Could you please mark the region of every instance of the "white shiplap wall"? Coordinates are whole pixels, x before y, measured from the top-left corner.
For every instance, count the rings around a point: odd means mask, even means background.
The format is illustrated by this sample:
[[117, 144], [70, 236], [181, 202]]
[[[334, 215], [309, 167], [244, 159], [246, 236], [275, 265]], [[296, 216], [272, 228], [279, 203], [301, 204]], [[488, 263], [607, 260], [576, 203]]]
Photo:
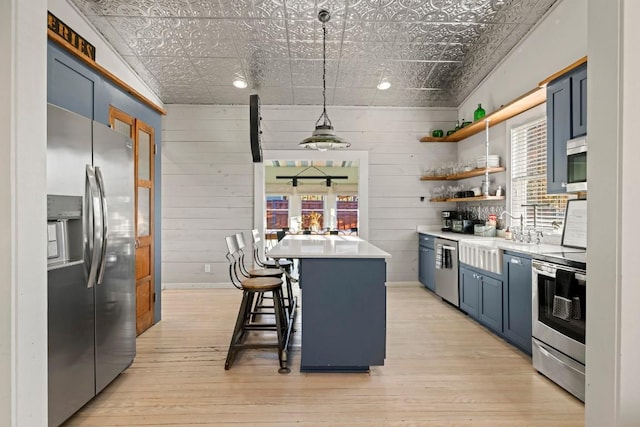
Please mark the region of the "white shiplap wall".
[[[190, 285], [228, 283], [224, 236], [253, 228], [253, 197], [254, 175], [249, 143], [248, 106], [215, 106], [169, 105], [167, 116], [163, 118], [162, 146], [162, 220], [162, 272], [164, 285], [185, 284]], [[456, 109], [341, 107], [329, 107], [329, 113], [338, 134], [352, 142], [351, 150], [367, 150], [369, 155], [369, 241], [392, 254], [388, 267], [388, 281], [417, 281], [417, 243], [416, 226], [426, 224], [439, 225], [439, 211], [452, 206], [428, 203], [431, 188], [443, 183], [419, 181], [423, 166], [456, 160], [457, 144], [421, 144], [418, 139], [434, 128], [449, 129], [455, 125]], [[296, 150], [298, 142], [309, 135], [321, 111], [319, 107], [262, 106], [263, 150]], [[211, 264], [211, 273], [205, 273], [205, 263]], [[305, 151], [300, 149], [300, 159], [304, 159]]]

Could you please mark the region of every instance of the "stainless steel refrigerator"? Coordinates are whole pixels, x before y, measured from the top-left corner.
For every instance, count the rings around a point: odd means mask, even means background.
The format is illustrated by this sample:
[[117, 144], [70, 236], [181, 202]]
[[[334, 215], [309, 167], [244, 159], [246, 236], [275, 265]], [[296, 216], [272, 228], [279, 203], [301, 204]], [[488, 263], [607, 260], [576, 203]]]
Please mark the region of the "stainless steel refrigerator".
[[136, 327], [135, 322], [134, 173], [132, 140], [97, 122], [50, 104], [48, 108], [47, 174], [48, 230], [48, 357], [49, 426], [57, 426], [67, 419], [102, 390], [133, 362], [135, 354]]

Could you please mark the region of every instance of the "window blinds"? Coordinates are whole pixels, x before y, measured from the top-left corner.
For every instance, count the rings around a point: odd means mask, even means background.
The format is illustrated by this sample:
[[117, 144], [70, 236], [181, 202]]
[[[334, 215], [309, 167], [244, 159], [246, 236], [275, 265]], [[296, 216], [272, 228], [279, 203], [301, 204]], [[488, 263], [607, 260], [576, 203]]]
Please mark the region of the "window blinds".
[[[525, 229], [533, 229], [535, 224], [536, 229], [561, 229], [567, 199], [566, 195], [547, 195], [546, 170], [547, 166], [546, 119], [544, 118], [511, 129], [511, 212], [517, 217], [523, 215]], [[533, 204], [535, 207], [535, 220]]]

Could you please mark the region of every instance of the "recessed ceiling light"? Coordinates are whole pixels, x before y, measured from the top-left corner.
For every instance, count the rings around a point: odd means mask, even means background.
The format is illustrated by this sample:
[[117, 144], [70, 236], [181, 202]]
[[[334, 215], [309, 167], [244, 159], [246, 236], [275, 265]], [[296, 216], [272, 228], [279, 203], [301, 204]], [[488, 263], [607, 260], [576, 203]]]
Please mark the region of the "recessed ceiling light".
[[243, 89], [247, 87], [247, 83], [244, 79], [240, 78], [237, 78], [233, 81], [233, 85], [237, 88]]
[[390, 88], [391, 86], [391, 82], [390, 82], [386, 79], [384, 79], [380, 81], [380, 82], [377, 86], [378, 89], [381, 90], [386, 90]]

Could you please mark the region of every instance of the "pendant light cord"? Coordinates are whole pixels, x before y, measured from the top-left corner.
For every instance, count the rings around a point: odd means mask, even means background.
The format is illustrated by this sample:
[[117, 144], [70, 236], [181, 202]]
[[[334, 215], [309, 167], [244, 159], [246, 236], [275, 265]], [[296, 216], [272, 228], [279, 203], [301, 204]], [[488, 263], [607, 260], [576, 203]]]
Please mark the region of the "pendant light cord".
[[331, 121], [328, 116], [326, 109], [326, 27], [325, 22], [322, 23], [323, 35], [323, 111], [320, 117], [316, 123], [317, 126], [321, 119], [325, 119], [324, 120], [323, 126], [331, 126]]

